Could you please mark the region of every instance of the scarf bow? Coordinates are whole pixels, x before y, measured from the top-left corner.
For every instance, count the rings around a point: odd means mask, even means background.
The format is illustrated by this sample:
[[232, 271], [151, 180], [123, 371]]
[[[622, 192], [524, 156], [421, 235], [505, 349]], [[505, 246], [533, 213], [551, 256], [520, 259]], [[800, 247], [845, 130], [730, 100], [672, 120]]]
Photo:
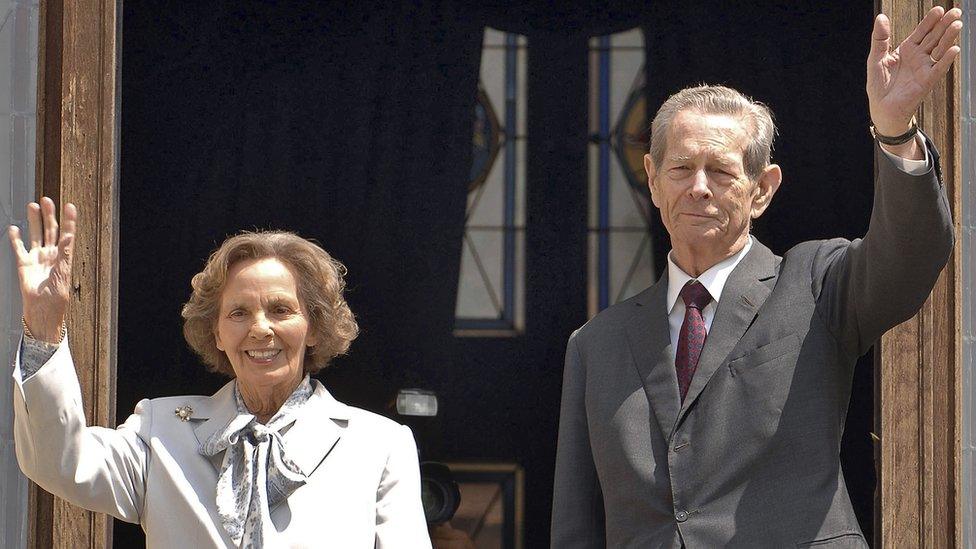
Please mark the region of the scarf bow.
[[296, 389], [267, 424], [261, 424], [247, 409], [237, 385], [234, 391], [239, 414], [223, 428], [215, 432], [201, 447], [200, 453], [211, 457], [226, 450], [221, 463], [216, 489], [216, 505], [222, 525], [238, 547], [263, 547], [276, 533], [270, 515], [270, 509], [285, 499], [307, 482], [306, 476], [288, 456], [280, 431], [294, 422], [297, 410], [306, 402], [313, 392], [310, 379], [307, 375]]

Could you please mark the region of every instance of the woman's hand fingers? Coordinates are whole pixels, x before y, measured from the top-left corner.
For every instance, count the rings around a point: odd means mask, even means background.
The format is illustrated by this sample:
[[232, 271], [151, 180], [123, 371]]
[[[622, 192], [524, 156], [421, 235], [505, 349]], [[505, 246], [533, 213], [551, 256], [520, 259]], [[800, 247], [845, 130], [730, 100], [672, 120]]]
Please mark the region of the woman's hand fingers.
[[57, 218], [55, 214], [55, 206], [53, 200], [47, 197], [42, 197], [40, 201], [43, 223], [44, 246], [56, 246], [58, 243], [58, 225]]
[[[47, 279], [48, 274], [37, 273], [31, 275], [28, 287], [40, 288], [43, 284], [43, 280], [59, 280], [69, 283], [71, 278], [71, 265], [78, 214], [77, 207], [71, 203], [63, 203], [61, 210], [61, 224], [59, 225], [53, 200], [43, 196], [39, 203], [28, 203], [28, 220], [30, 231], [31, 247], [27, 248], [23, 242], [20, 229], [15, 226], [8, 227], [8, 238], [20, 267], [31, 265], [43, 266], [46, 273], [53, 269], [56, 275], [55, 279]], [[57, 254], [51, 253], [50, 248], [44, 253], [39, 253], [42, 246], [47, 247], [57, 247]]]
[[30, 246], [29, 250], [42, 246], [43, 239], [42, 231], [41, 208], [37, 202], [32, 202], [27, 205], [27, 210], [28, 230]]
[[16, 226], [11, 225], [8, 229], [8, 237], [19, 266], [27, 263], [29, 259], [27, 251], [21, 238], [20, 229]]
[[77, 209], [75, 205], [71, 203], [67, 203], [62, 206], [61, 218], [62, 222], [60, 236], [58, 243], [60, 268], [67, 269], [66, 277], [70, 282], [71, 263], [73, 255], [73, 250], [77, 216]]
[[77, 207], [72, 203], [68, 202], [62, 206], [61, 219], [62, 224], [61, 231], [62, 236], [69, 234], [73, 236], [76, 230], [76, 224], [78, 212]]

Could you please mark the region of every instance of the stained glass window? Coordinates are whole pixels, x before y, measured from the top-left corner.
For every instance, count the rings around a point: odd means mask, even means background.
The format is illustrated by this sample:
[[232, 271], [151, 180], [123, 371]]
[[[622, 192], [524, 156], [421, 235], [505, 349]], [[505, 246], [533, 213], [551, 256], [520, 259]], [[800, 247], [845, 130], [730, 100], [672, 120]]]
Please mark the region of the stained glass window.
[[468, 187], [468, 199], [456, 311], [455, 334], [464, 336], [507, 335], [518, 333], [523, 328], [524, 308], [524, 213], [526, 166], [526, 37], [485, 28], [478, 97], [474, 112], [473, 155]]
[[654, 270], [650, 233], [650, 216], [657, 214], [651, 205], [643, 165], [643, 156], [647, 150], [649, 133], [645, 94], [644, 47], [643, 33], [640, 28], [590, 39], [589, 176], [588, 309], [591, 316], [610, 305], [635, 295], [653, 282]]

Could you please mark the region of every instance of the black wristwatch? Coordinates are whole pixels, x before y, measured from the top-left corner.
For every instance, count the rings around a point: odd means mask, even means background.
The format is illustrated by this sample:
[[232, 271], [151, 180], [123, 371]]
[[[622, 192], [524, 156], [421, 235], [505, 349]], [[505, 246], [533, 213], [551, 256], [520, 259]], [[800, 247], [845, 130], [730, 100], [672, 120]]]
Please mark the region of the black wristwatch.
[[900, 145], [906, 143], [915, 137], [919, 130], [915, 117], [913, 117], [910, 122], [910, 128], [904, 133], [897, 136], [891, 137], [880, 134], [876, 129], [874, 125], [870, 125], [870, 131], [874, 139], [883, 144], [893, 146]]

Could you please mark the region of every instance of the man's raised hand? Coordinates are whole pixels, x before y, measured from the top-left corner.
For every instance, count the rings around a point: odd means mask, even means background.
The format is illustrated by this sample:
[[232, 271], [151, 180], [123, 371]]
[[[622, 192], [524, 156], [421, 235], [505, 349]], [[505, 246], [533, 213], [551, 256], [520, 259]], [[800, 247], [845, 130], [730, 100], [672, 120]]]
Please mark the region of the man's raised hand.
[[40, 204], [32, 202], [27, 207], [29, 248], [24, 245], [19, 228], [10, 225], [8, 235], [16, 260], [23, 305], [24, 320], [32, 334], [40, 341], [55, 342], [59, 340], [61, 324], [65, 316], [71, 292], [71, 267], [78, 209], [73, 204], [67, 203], [62, 208], [60, 228], [57, 220], [54, 203], [50, 198], [42, 197]]
[[897, 48], [891, 49], [891, 25], [884, 13], [877, 16], [874, 23], [871, 48], [867, 62], [867, 89], [871, 119], [876, 129], [880, 134], [892, 137], [906, 132], [910, 126], [910, 122], [918, 107], [938, 82], [944, 78], [960, 50], [956, 42], [962, 28], [961, 11], [957, 8], [946, 11], [939, 5], [930, 10], [909, 36]]

